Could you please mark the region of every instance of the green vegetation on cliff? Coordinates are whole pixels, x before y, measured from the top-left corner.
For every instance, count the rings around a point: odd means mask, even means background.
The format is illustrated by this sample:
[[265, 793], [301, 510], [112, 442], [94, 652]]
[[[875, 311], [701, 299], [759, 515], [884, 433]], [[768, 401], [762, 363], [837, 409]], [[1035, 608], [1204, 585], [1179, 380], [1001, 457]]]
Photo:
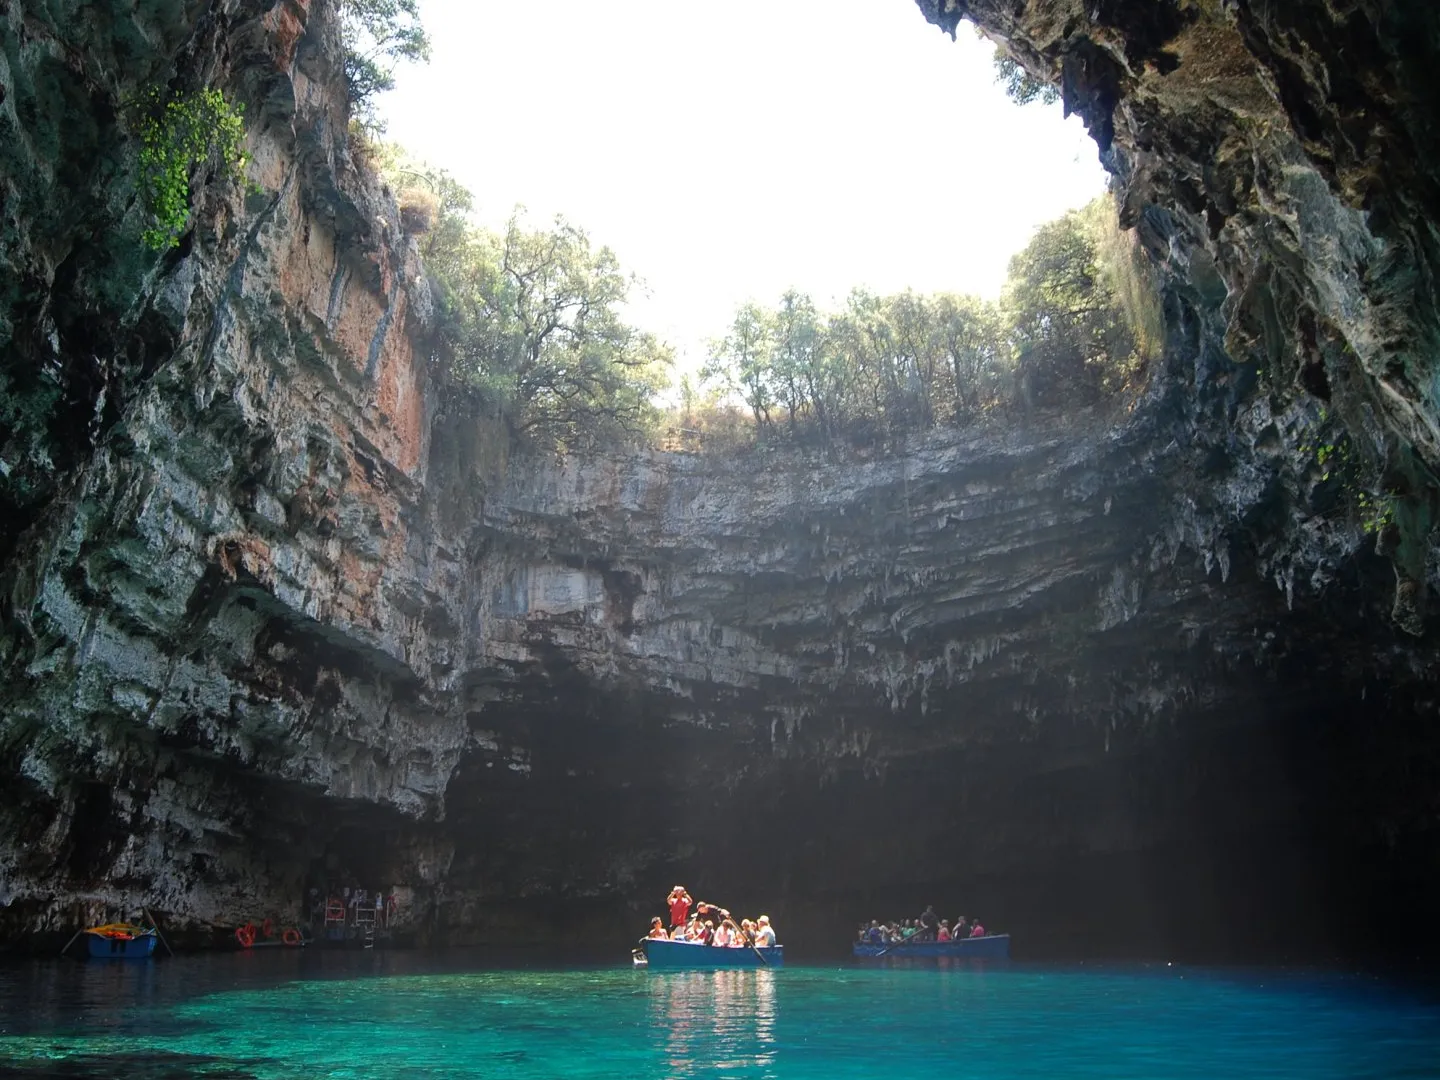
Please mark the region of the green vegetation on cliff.
[[665, 386], [664, 372], [671, 362], [670, 349], [620, 317], [631, 284], [611, 249], [594, 247], [584, 231], [558, 217], [548, 229], [531, 229], [516, 215], [502, 233], [472, 228], [455, 260], [444, 270], [443, 348], [451, 374], [481, 391], [505, 416], [513, 433], [568, 447], [643, 433], [654, 414], [653, 396]]
[[429, 60], [430, 40], [420, 21], [417, 0], [341, 0], [340, 6], [345, 78], [352, 107], [352, 118], [371, 128], [380, 128], [374, 113], [376, 95], [395, 87], [394, 70], [401, 61], [420, 62]]
[[220, 89], [208, 88], [190, 93], [169, 95], [153, 87], [136, 103], [134, 125], [139, 141], [139, 191], [149, 222], [142, 236], [145, 245], [157, 251], [173, 248], [190, 224], [191, 176], [200, 168], [209, 166], [221, 180], [240, 180], [246, 160], [241, 148], [245, 134], [242, 105], [227, 98]]
[[420, 238], [420, 248], [437, 302], [436, 354], [452, 381], [474, 392], [503, 418], [514, 435], [549, 445], [572, 448], [644, 437], [658, 418], [655, 396], [668, 385], [668, 370], [674, 360], [669, 347], [629, 323], [621, 314], [633, 283], [610, 248], [594, 246], [585, 231], [559, 217], [547, 228], [532, 228], [518, 211], [499, 233], [471, 221], [472, 196], [447, 173], [408, 162], [397, 148], [383, 147], [378, 161], [400, 204], [402, 223]]
[[[686, 444], [716, 446], [760, 440], [853, 441], [965, 422], [990, 412], [1090, 404], [1134, 386], [1161, 346], [1163, 325], [1149, 270], [1131, 235], [1119, 228], [1113, 201], [1107, 196], [1042, 226], [1013, 261], [1000, 301], [953, 294], [881, 296], [855, 289], [837, 311], [825, 311], [798, 289], [786, 292], [774, 308], [743, 304], [697, 376], [681, 381], [679, 414], [672, 421]], [[499, 232], [471, 221], [472, 196], [447, 173], [408, 162], [396, 147], [380, 147], [376, 159], [399, 201], [402, 221], [418, 241], [437, 301], [436, 355], [451, 378], [500, 414], [515, 436], [570, 448], [650, 437], [658, 428], [657, 394], [667, 386], [672, 350], [622, 317], [632, 281], [610, 249], [594, 246], [585, 231], [559, 217], [547, 228], [531, 228], [518, 214]]]
[[[823, 312], [803, 293], [788, 291], [773, 310], [749, 303], [738, 310], [727, 335], [714, 343], [700, 393], [690, 392], [683, 424], [691, 432], [719, 427], [734, 433], [735, 420], [723, 417], [725, 401], [743, 401], [755, 438], [860, 438], [958, 423], [1002, 407], [1061, 407], [1094, 402], [1132, 386], [1161, 347], [1162, 321], [1150, 273], [1131, 236], [1120, 229], [1112, 199], [1106, 196], [1040, 227], [1029, 244], [1011, 260], [1008, 283], [999, 302], [949, 294], [919, 295], [909, 290], [889, 297], [854, 290], [839, 311]], [[700, 405], [708, 388], [708, 408]]]

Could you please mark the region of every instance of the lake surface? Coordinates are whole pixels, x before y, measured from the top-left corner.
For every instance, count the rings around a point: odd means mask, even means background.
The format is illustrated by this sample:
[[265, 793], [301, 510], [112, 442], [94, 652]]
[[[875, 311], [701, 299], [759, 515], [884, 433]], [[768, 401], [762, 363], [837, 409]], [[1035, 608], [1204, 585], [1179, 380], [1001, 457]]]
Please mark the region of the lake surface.
[[1405, 1078], [1440, 1077], [1440, 1001], [1424, 987], [1363, 976], [1247, 970], [993, 966], [790, 967], [783, 970], [650, 973], [621, 966], [570, 970], [487, 968], [475, 954], [439, 958], [421, 953], [276, 952], [141, 962], [40, 962], [0, 967], [0, 1077], [253, 1078], [662, 1078], [1012, 1078]]

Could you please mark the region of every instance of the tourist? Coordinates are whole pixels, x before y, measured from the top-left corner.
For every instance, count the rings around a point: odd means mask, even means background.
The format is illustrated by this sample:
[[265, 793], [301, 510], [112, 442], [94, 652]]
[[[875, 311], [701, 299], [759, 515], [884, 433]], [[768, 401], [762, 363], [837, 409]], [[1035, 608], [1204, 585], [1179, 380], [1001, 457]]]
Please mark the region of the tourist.
[[746, 945], [745, 935], [741, 927], [734, 922], [733, 919], [727, 919], [723, 925], [727, 926], [728, 934], [728, 946], [734, 948], [744, 948]]
[[952, 931], [952, 936], [957, 940], [962, 939], [968, 936], [968, 922], [966, 917], [961, 914], [955, 921]]
[[685, 926], [692, 901], [691, 897], [682, 885], [677, 885], [671, 891], [666, 901], [670, 914], [672, 928]]
[[936, 933], [936, 940], [940, 942], [947, 942], [951, 940], [951, 934], [949, 928], [948, 920], [941, 920], [939, 927]]
[[716, 925], [731, 915], [729, 911], [708, 902], [701, 901], [695, 904], [697, 917], [703, 921], [710, 920]]
[[934, 940], [938, 929], [939, 920], [932, 904], [927, 906], [919, 920], [919, 940]]
[[646, 938], [660, 940], [668, 937], [661, 918], [657, 916], [652, 918], [651, 926]]
[[876, 945], [883, 945], [886, 940], [886, 935], [884, 929], [880, 926], [876, 920], [871, 920], [869, 928], [865, 933], [866, 940], [869, 944]]
[[771, 925], [768, 915], [761, 915], [758, 920], [758, 924], [753, 943], [758, 947], [764, 948], [773, 947], [777, 940], [775, 932]]
[[713, 947], [728, 947], [730, 943], [730, 937], [731, 933], [730, 926], [734, 925], [727, 919], [721, 921], [720, 925], [715, 928], [709, 943]]
[[982, 937], [986, 935], [985, 929], [977, 918], [974, 922], [969, 935], [972, 938]]

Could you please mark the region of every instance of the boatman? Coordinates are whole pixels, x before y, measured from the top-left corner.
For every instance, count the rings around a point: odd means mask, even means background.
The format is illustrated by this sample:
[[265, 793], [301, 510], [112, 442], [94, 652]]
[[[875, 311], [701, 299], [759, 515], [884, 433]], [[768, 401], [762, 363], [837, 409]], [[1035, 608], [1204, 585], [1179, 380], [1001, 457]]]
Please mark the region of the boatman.
[[699, 901], [696, 905], [696, 916], [702, 923], [709, 921], [718, 927], [725, 918], [729, 918], [731, 914], [728, 910], [704, 901]]
[[677, 885], [671, 890], [666, 902], [669, 909], [672, 928], [685, 926], [692, 899], [683, 885]]
[[922, 940], [935, 940], [938, 933], [939, 919], [933, 905], [928, 905], [920, 919], [922, 934], [917, 936]]

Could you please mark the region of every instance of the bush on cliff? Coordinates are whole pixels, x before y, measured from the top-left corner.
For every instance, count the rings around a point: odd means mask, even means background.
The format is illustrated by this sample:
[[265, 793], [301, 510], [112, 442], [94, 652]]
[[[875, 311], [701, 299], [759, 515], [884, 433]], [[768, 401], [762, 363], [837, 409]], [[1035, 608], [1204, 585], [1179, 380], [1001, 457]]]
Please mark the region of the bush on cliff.
[[153, 87], [134, 105], [131, 123], [139, 139], [139, 193], [149, 221], [141, 239], [152, 250], [167, 250], [176, 245], [190, 224], [191, 178], [199, 168], [210, 167], [221, 180], [240, 180], [247, 159], [241, 149], [245, 133], [242, 105], [227, 98], [220, 89], [209, 88], [189, 93], [169, 94]]

